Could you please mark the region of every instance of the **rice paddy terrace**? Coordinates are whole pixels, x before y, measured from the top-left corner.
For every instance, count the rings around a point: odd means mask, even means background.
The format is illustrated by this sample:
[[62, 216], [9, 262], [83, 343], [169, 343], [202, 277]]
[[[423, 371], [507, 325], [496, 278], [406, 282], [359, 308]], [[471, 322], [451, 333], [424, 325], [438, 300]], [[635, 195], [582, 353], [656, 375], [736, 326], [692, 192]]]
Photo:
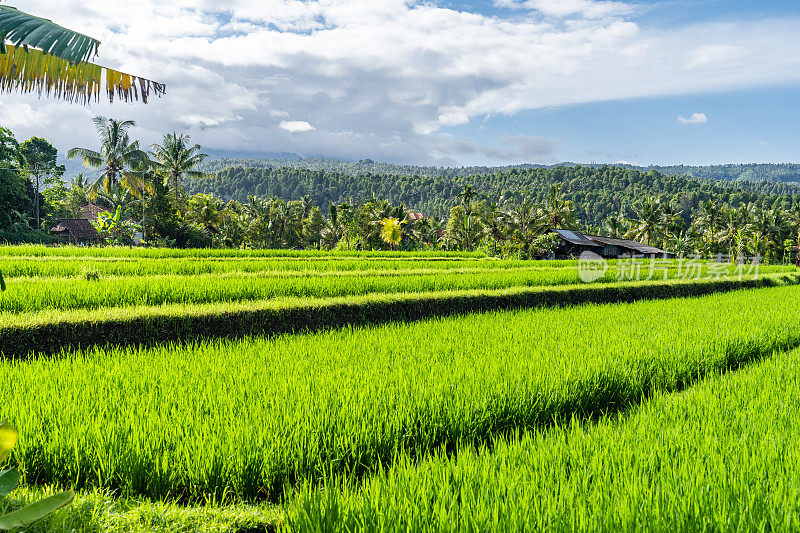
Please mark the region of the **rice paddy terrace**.
[[0, 415], [19, 429], [20, 439], [9, 461], [24, 473], [25, 487], [5, 504], [14, 507], [62, 488], [76, 488], [77, 501], [34, 526], [43, 531], [253, 531], [279, 529], [295, 531], [678, 530], [791, 530], [800, 527], [798, 450], [800, 371], [796, 361], [800, 340], [798, 271], [794, 267], [762, 265], [756, 271], [735, 265], [644, 260], [611, 262], [591, 283], [585, 283], [577, 261], [499, 261], [478, 254], [54, 248], [25, 246], [0, 248], [0, 264], [8, 289], [0, 295]]

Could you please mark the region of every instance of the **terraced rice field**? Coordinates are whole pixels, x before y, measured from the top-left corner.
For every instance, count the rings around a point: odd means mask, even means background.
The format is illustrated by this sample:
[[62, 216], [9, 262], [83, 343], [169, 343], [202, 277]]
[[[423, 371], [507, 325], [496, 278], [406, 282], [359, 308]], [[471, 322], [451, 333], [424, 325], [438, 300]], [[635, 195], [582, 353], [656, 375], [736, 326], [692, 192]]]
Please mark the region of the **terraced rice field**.
[[[581, 283], [576, 262], [497, 261], [474, 255], [310, 254], [106, 249], [102, 251], [21, 247], [0, 249], [0, 267], [7, 276], [8, 289], [0, 298], [0, 345], [37, 324], [68, 336], [80, 331], [82, 343], [60, 352], [5, 359], [0, 365], [0, 417], [11, 420], [21, 433], [11, 461], [21, 467], [31, 495], [45, 487], [77, 487], [79, 502], [40, 523], [41, 530], [193, 530], [236, 531], [269, 526], [299, 531], [418, 530], [772, 530], [798, 527], [796, 451], [798, 373], [795, 348], [800, 347], [797, 272], [788, 266], [759, 267], [767, 287], [735, 290], [735, 267], [703, 264], [704, 292], [726, 291], [693, 298], [670, 298], [693, 286], [679, 263], [664, 264], [650, 280], [626, 282], [627, 263], [612, 263], [604, 278], [589, 286]], [[149, 346], [105, 345], [99, 335], [107, 318], [120, 310], [148, 333], [193, 323], [201, 312], [221, 322], [270, 304], [280, 314], [291, 298], [294, 320], [312, 320], [329, 299], [360, 320], [311, 332], [273, 335], [256, 327], [236, 339], [201, 335], [176, 343], [158, 341]], [[537, 305], [537, 300], [505, 310], [491, 310], [496, 294], [562, 294], [565, 306]], [[449, 294], [482, 302], [481, 313], [448, 313]], [[625, 296], [604, 304], [587, 302], [615, 289]], [[410, 309], [401, 317], [373, 316], [379, 309]], [[432, 307], [425, 320], [408, 321], [411, 312]], [[164, 319], [169, 313], [186, 315], [186, 322]], [[628, 303], [639, 294], [660, 298]]]

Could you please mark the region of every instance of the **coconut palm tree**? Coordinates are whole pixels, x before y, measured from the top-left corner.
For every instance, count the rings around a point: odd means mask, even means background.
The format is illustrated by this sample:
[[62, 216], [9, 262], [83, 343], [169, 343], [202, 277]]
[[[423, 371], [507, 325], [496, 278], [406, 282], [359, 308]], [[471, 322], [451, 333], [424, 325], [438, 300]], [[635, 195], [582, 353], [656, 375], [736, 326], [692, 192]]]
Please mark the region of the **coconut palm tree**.
[[218, 233], [217, 226], [223, 222], [222, 211], [224, 206], [220, 200], [209, 194], [199, 194], [190, 198], [188, 202], [186, 218], [191, 222], [203, 225], [209, 233]]
[[652, 245], [660, 239], [663, 234], [664, 226], [664, 218], [661, 204], [657, 199], [651, 198], [644, 198], [638, 205], [634, 205], [633, 210], [636, 216], [632, 221], [632, 225], [626, 235], [628, 237], [647, 244]]
[[164, 136], [161, 144], [152, 144], [150, 154], [153, 168], [164, 175], [166, 183], [177, 199], [181, 193], [181, 180], [184, 176], [199, 177], [205, 175], [194, 168], [207, 158], [207, 154], [200, 153], [201, 148], [199, 144], [190, 145], [191, 139], [189, 135], [174, 132]]
[[123, 121], [97, 116], [93, 120], [100, 137], [101, 148], [99, 152], [85, 148], [72, 148], [66, 153], [69, 159], [80, 157], [88, 168], [102, 169], [100, 176], [90, 187], [92, 195], [96, 195], [101, 186], [110, 193], [114, 184], [120, 183], [130, 190], [133, 195], [138, 196], [142, 189], [144, 180], [136, 176], [137, 172], [141, 177], [151, 163], [146, 152], [140, 149], [138, 141], [131, 141], [128, 131], [129, 128], [135, 126], [135, 122], [130, 120]]
[[695, 241], [694, 237], [690, 231], [683, 230], [679, 233], [674, 233], [669, 236], [666, 243], [667, 250], [678, 255], [683, 255], [685, 256], [691, 254], [695, 248]]
[[614, 238], [619, 238], [625, 234], [628, 225], [626, 219], [621, 215], [609, 215], [603, 223], [602, 232], [608, 236]]
[[543, 206], [539, 210], [538, 217], [538, 233], [543, 233], [553, 228], [560, 229], [575, 229], [577, 225], [574, 216], [574, 207], [573, 202], [565, 199], [562, 193], [560, 185], [557, 184], [550, 187], [547, 197]]

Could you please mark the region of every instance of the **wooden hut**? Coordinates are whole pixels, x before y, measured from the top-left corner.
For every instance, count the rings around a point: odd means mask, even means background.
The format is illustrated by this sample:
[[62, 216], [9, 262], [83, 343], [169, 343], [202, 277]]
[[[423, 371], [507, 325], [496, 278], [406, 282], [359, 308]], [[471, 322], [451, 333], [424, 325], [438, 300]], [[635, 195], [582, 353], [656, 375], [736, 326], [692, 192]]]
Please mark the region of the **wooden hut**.
[[58, 224], [51, 229], [49, 233], [61, 238], [67, 243], [77, 245], [94, 245], [103, 244], [104, 240], [87, 218], [71, 218], [69, 219], [63, 219], [59, 220]]

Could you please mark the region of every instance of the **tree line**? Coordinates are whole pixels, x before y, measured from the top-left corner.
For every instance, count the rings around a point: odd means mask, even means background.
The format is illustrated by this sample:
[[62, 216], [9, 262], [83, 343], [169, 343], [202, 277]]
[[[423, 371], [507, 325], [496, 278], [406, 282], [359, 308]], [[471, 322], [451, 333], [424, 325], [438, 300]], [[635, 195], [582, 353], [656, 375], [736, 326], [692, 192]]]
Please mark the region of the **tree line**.
[[295, 168], [227, 168], [212, 176], [201, 171], [206, 155], [183, 134], [171, 133], [147, 151], [128, 133], [134, 122], [96, 117], [100, 149], [72, 148], [67, 154], [100, 172], [92, 182], [79, 173], [69, 183], [63, 180], [63, 168], [56, 164], [57, 151], [45, 139], [35, 138], [18, 144], [9, 130], [0, 130], [0, 176], [3, 186], [0, 201], [0, 237], [43, 234], [57, 219], [81, 215], [83, 206], [93, 202], [105, 210], [93, 223], [110, 243], [131, 245], [140, 237], [150, 245], [185, 247], [222, 247], [415, 250], [424, 249], [483, 250], [492, 255], [527, 258], [547, 256], [555, 243], [551, 228], [577, 229], [592, 234], [635, 239], [676, 253], [739, 256], [748, 253], [782, 261], [793, 252], [800, 222], [800, 188], [781, 183], [720, 183], [619, 167], [568, 167], [513, 169], [475, 176], [361, 175]]

